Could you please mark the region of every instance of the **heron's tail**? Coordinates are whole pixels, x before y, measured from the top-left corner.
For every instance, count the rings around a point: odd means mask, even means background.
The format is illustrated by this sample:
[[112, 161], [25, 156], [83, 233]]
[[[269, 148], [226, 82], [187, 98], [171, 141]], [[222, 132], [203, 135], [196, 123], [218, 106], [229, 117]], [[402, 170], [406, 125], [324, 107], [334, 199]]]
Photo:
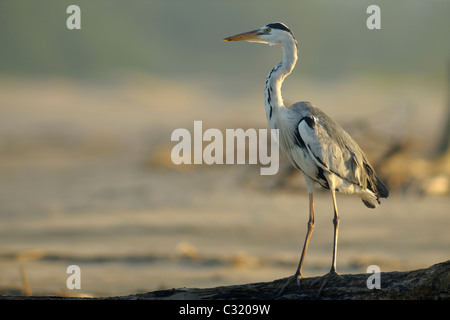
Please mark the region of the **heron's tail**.
[[368, 184], [368, 189], [373, 192], [374, 197], [367, 198], [363, 198], [362, 200], [365, 205], [370, 208], [376, 208], [380, 202], [379, 198], [387, 198], [389, 195], [389, 191], [388, 189], [374, 173], [370, 178], [371, 178]]

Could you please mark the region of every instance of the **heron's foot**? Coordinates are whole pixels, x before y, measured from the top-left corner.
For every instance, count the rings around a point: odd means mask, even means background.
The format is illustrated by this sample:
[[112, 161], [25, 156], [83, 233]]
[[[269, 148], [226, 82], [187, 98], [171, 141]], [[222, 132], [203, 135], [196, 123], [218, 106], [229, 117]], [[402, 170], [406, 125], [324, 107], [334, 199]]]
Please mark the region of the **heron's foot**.
[[303, 277], [304, 278], [301, 274], [295, 274], [289, 278], [285, 283], [278, 293], [277, 296], [278, 297], [280, 297], [285, 290], [292, 284], [292, 282], [296, 281], [298, 287], [299, 285], [300, 287], [300, 281]]
[[335, 271], [331, 271], [325, 275], [321, 277], [317, 280], [311, 284], [311, 286], [315, 285], [320, 284], [320, 287], [318, 291], [317, 296], [320, 296], [323, 290], [326, 286], [329, 281], [333, 279], [335, 280], [339, 280], [343, 279], [341, 275], [340, 275]]

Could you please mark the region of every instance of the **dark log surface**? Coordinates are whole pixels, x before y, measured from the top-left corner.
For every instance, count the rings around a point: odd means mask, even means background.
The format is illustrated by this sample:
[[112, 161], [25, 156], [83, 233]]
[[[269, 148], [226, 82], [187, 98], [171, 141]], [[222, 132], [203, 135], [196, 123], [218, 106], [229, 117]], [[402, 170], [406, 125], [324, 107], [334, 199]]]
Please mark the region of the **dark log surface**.
[[201, 289], [187, 288], [157, 291], [148, 293], [121, 297], [127, 299], [227, 299], [231, 300], [236, 299], [244, 300], [261, 299], [299, 299], [303, 300], [320, 299], [361, 300], [400, 299], [450, 299], [450, 260], [445, 262], [437, 264], [425, 269], [403, 272], [392, 272], [380, 273], [381, 289], [368, 289], [367, 281], [371, 274], [347, 274], [336, 277], [330, 278], [320, 295], [318, 294], [323, 278], [319, 277], [303, 278], [298, 286], [294, 280], [291, 285], [285, 289], [281, 296], [277, 296], [280, 289], [285, 283], [288, 278], [276, 280], [272, 282], [248, 284]]
[[52, 296], [41, 297], [37, 296], [28, 297], [22, 296], [0, 296], [0, 299], [9, 300], [9, 299], [32, 300], [86, 299], [93, 300], [97, 299], [120, 300], [257, 300], [280, 299], [305, 300], [322, 299], [353, 300], [416, 300], [420, 299], [433, 300], [450, 300], [450, 260], [423, 269], [401, 272], [383, 272], [379, 273], [381, 289], [368, 289], [367, 281], [371, 274], [347, 274], [330, 278], [320, 295], [318, 294], [323, 278], [319, 277], [303, 278], [298, 286], [294, 280], [279, 297], [277, 294], [288, 278], [280, 279], [271, 282], [257, 283], [207, 288], [183, 288], [164, 290], [132, 295], [103, 298], [75, 298]]

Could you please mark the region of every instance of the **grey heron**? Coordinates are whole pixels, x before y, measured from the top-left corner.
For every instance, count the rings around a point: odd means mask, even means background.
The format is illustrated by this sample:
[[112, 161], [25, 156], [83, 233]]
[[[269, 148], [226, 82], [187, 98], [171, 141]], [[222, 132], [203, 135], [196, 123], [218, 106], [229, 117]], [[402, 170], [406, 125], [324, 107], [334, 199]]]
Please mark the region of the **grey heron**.
[[225, 38], [224, 41], [241, 41], [256, 42], [272, 45], [281, 44], [283, 51], [283, 59], [267, 75], [265, 89], [265, 107], [267, 119], [271, 129], [278, 129], [278, 140], [280, 148], [291, 162], [294, 167], [302, 171], [306, 184], [309, 196], [309, 217], [306, 236], [296, 273], [283, 286], [282, 291], [295, 279], [299, 282], [302, 277], [302, 268], [311, 236], [315, 226], [313, 192], [316, 183], [325, 188], [330, 190], [334, 211], [333, 225], [334, 231], [332, 260], [330, 272], [326, 274], [319, 293], [330, 277], [338, 275], [336, 269], [336, 263], [339, 221], [339, 216], [336, 201], [336, 191], [349, 194], [357, 194], [368, 208], [376, 208], [380, 202], [380, 198], [386, 198], [389, 194], [387, 187], [381, 182], [362, 150], [348, 133], [337, 123], [318, 108], [305, 101], [297, 102], [288, 108], [284, 106], [281, 91], [283, 81], [294, 69], [298, 56], [298, 49], [297, 42], [292, 32], [285, 24], [277, 22], [268, 24], [258, 29]]

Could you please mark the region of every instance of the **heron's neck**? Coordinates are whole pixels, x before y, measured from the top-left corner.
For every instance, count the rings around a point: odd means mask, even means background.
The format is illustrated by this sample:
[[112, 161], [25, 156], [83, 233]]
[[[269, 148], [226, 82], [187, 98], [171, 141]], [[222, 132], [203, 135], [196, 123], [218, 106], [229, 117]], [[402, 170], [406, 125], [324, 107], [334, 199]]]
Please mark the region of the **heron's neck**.
[[297, 59], [297, 45], [295, 39], [291, 39], [282, 43], [283, 51], [283, 57], [282, 61], [269, 72], [266, 80], [265, 99], [266, 113], [269, 124], [271, 128], [275, 128], [274, 117], [279, 108], [284, 108], [284, 105], [281, 93], [282, 84], [285, 78], [291, 73], [295, 66]]

